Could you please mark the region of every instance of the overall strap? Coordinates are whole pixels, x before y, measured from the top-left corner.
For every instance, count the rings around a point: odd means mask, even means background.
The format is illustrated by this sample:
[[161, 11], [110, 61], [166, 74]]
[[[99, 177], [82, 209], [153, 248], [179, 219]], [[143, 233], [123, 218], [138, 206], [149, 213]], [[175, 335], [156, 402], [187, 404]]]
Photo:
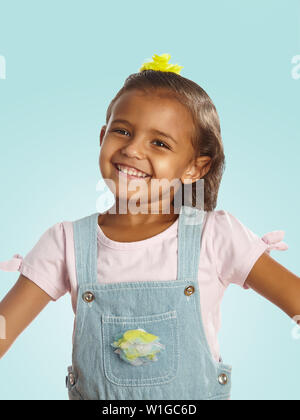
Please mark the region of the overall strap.
[[98, 217], [99, 213], [95, 213], [91, 215], [77, 220], [73, 222], [74, 247], [75, 253], [75, 259], [77, 280], [78, 286], [87, 283], [97, 284], [97, 231]]
[[192, 207], [182, 205], [180, 210], [178, 226], [178, 268], [177, 281], [185, 280], [187, 282], [193, 281], [197, 282], [198, 278], [199, 259], [200, 255], [201, 241], [203, 222], [205, 211]]

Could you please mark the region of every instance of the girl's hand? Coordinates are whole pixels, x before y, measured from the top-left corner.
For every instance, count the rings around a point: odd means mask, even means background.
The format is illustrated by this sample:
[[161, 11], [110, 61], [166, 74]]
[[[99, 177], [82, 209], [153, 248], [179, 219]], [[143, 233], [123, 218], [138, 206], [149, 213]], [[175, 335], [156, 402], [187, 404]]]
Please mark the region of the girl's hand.
[[5, 325], [5, 338], [3, 339], [1, 333], [0, 340], [0, 358], [4, 355], [18, 336], [32, 321], [48, 303], [52, 298], [33, 282], [21, 274], [17, 282], [16, 283], [0, 303], [0, 312], [1, 320], [5, 321], [0, 323]]
[[268, 255], [268, 253], [263, 253], [260, 258], [256, 261], [246, 280], [246, 284], [258, 293], [276, 305], [292, 318], [300, 314], [300, 278], [291, 272]]

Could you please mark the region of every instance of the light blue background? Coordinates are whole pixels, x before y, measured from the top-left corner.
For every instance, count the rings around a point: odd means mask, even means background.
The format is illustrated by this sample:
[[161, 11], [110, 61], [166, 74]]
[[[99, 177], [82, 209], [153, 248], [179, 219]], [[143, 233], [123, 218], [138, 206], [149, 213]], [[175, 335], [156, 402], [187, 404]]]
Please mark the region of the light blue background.
[[[227, 164], [221, 185], [217, 208], [227, 210], [260, 236], [273, 230], [285, 230], [289, 251], [273, 251], [271, 256], [295, 274], [300, 275], [299, 248], [299, 152], [299, 107], [300, 81], [292, 78], [292, 57], [300, 53], [300, 2], [296, 0], [222, 0], [152, 1], [148, 2], [116, 0], [112, 2], [96, 1], [25, 1], [0, 1], [0, 54], [6, 58], [6, 80], [0, 80], [0, 143], [1, 220], [0, 261], [10, 259], [16, 252], [25, 256], [47, 228], [60, 221], [75, 220], [96, 211], [97, 185], [101, 175], [98, 166], [100, 128], [105, 122], [106, 108], [129, 74], [136, 72], [144, 61], [154, 54], [171, 53], [171, 63], [183, 65], [182, 75], [200, 84], [214, 100], [220, 116]], [[292, 338], [293, 323], [285, 313], [253, 291], [230, 285], [222, 304], [221, 352], [224, 360], [233, 365], [232, 399], [300, 399], [300, 341]], [[71, 346], [73, 319], [70, 296], [66, 295], [55, 303], [51, 302], [20, 336], [0, 362], [0, 399], [68, 399], [65, 384], [66, 367], [71, 363]], [[0, 271], [0, 296], [2, 300], [20, 274]]]

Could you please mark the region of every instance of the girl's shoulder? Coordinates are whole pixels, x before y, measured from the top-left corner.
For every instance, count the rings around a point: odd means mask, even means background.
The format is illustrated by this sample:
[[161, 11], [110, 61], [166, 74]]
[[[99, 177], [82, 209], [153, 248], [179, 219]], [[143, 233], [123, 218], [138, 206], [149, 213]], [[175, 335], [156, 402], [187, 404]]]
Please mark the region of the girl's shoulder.
[[263, 242], [259, 235], [256, 233], [237, 217], [227, 210], [221, 209], [220, 210], [208, 211], [206, 215], [206, 219], [205, 228], [211, 239], [213, 239], [214, 247], [217, 248], [218, 246], [223, 248], [226, 247], [236, 251], [240, 250], [240, 252], [249, 248], [253, 244], [258, 244], [263, 245]]
[[218, 210], [209, 211], [205, 212], [205, 226], [207, 226], [214, 231], [215, 234], [223, 234], [228, 232], [228, 230], [232, 231], [234, 230], [238, 230], [242, 227], [244, 227], [243, 223], [235, 216], [227, 210], [222, 209]]
[[261, 237], [248, 227], [237, 217], [227, 210], [222, 209], [207, 212], [205, 228], [205, 239], [208, 247], [212, 253], [219, 279], [226, 287], [231, 283], [235, 283], [245, 288], [249, 288], [244, 283], [249, 272], [255, 262], [264, 251], [268, 248], [268, 244]]
[[34, 245], [24, 257], [20, 254], [16, 254], [9, 260], [0, 262], [0, 269], [6, 271], [18, 271], [26, 277], [35, 283], [40, 287], [55, 301], [69, 290], [68, 274], [66, 264], [66, 256], [68, 243], [67, 239], [69, 236], [65, 231], [71, 228], [71, 222], [57, 222], [46, 229], [37, 239], [33, 239]]

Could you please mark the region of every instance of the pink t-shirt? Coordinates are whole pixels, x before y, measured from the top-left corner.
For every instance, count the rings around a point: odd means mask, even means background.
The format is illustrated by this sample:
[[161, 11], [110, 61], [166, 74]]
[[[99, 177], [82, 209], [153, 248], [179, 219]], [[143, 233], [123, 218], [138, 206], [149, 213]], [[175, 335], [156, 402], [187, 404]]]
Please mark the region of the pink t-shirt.
[[[220, 357], [218, 334], [220, 327], [220, 306], [223, 295], [229, 284], [233, 283], [248, 289], [245, 281], [254, 264], [263, 252], [273, 249], [287, 249], [287, 245], [281, 241], [284, 235], [284, 231], [273, 231], [260, 238], [227, 211], [219, 210], [207, 212], [204, 219], [198, 276], [201, 310], [206, 336], [213, 356], [217, 362]], [[98, 281], [102, 283], [148, 281], [169, 281], [177, 278], [177, 240], [178, 218], [171, 226], [164, 231], [150, 238], [134, 242], [119, 242], [109, 239], [98, 226], [97, 230], [98, 244]], [[42, 288], [54, 301], [70, 291], [73, 310], [76, 314], [77, 286], [72, 222], [65, 221], [57, 223], [45, 231], [33, 248], [23, 259], [21, 255], [15, 254], [11, 260], [0, 263], [0, 269], [10, 271], [18, 271]]]

